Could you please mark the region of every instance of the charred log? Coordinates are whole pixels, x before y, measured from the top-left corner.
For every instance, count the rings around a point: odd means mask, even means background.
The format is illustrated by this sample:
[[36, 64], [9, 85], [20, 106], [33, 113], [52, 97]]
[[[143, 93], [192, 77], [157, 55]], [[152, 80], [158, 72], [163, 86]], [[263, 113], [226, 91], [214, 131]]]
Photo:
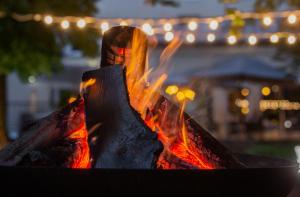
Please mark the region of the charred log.
[[[161, 95], [160, 99], [156, 104], [149, 114], [151, 120], [151, 117], [156, 116], [155, 120], [151, 124], [156, 125], [159, 129], [160, 138], [165, 146], [164, 153], [160, 155], [160, 158], [158, 163], [158, 167], [163, 169], [171, 167], [171, 169], [177, 168], [176, 165], [166, 165], [164, 164], [178, 162], [174, 159], [174, 155], [179, 159], [191, 164], [199, 168], [206, 169], [236, 168], [243, 168], [244, 166], [234, 155], [231, 151], [224, 146], [208, 133], [209, 132], [202, 127], [186, 113], [183, 113], [181, 118], [175, 119], [173, 114], [180, 114], [180, 108]], [[173, 154], [173, 158], [169, 156]]]
[[[148, 110], [149, 112], [144, 120], [150, 128], [157, 130], [160, 139], [164, 146], [164, 150], [157, 163], [157, 167], [165, 169], [175, 169], [184, 168], [188, 169], [197, 168], [205, 169], [226, 168], [240, 168], [244, 166], [231, 152], [214, 138], [194, 120], [186, 113], [181, 113], [181, 109], [163, 96], [156, 93], [160, 98], [153, 108]], [[102, 48], [102, 56], [101, 67], [104, 68], [117, 64], [121, 64], [132, 71], [127, 74], [128, 80], [139, 80], [144, 75], [147, 49], [147, 37], [139, 29], [131, 27], [113, 27], [104, 36]], [[130, 102], [137, 111], [136, 102]], [[134, 95], [130, 93], [131, 101], [135, 100]], [[135, 51], [129, 56], [125, 51]], [[132, 84], [127, 81], [127, 85]], [[140, 90], [143, 91], [143, 85]], [[119, 51], [125, 52], [120, 54]]]
[[4, 149], [0, 151], [0, 165], [13, 166], [19, 165], [24, 166], [36, 166], [59, 167], [81, 168], [85, 168], [89, 167], [89, 147], [87, 141], [87, 131], [85, 126], [84, 107], [84, 100], [80, 98], [74, 102], [42, 119], [33, 124], [25, 134], [14, 142], [8, 145]]
[[95, 145], [91, 147], [93, 155], [95, 168], [115, 168], [138, 169], [152, 169], [156, 167], [157, 158], [162, 148], [161, 144], [157, 138], [157, 134], [150, 130], [143, 121], [138, 113], [130, 106], [126, 84], [124, 69], [120, 66], [116, 66], [112, 67], [108, 67], [84, 73], [83, 78], [83, 82], [86, 82], [95, 79], [95, 83], [86, 88], [84, 95], [87, 127], [92, 128], [96, 123], [101, 125], [90, 137], [95, 141]]

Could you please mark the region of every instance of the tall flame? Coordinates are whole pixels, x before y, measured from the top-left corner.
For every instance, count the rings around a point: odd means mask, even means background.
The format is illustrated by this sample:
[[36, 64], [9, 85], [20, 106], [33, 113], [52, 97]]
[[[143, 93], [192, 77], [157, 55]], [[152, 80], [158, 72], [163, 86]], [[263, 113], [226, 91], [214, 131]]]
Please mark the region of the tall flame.
[[133, 37], [132, 52], [130, 62], [126, 65], [127, 85], [131, 104], [141, 115], [145, 122], [152, 130], [157, 132], [160, 140], [164, 144], [164, 149], [157, 162], [157, 166], [166, 169], [172, 168], [172, 164], [167, 164], [169, 163], [165, 160], [172, 155], [192, 166], [203, 169], [210, 169], [214, 168], [193, 145], [189, 143], [188, 129], [185, 123], [184, 116], [185, 102], [182, 102], [182, 106], [180, 107], [179, 114], [168, 114], [172, 112], [167, 108], [157, 114], [152, 114], [150, 113], [161, 97], [160, 94], [163, 83], [166, 81], [170, 67], [169, 60], [181, 45], [181, 41], [176, 37], [161, 53], [159, 65], [154, 68], [150, 68], [148, 61], [142, 69], [140, 65], [143, 52], [140, 47], [143, 46], [144, 38], [137, 30]]

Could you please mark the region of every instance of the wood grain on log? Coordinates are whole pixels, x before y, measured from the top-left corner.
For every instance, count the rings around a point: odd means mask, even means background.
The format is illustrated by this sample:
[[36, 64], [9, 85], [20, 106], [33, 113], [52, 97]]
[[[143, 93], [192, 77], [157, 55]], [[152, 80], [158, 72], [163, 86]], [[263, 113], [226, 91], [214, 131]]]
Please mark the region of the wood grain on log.
[[152, 169], [156, 167], [156, 160], [162, 148], [161, 144], [157, 138], [157, 134], [151, 131], [145, 124], [138, 113], [130, 106], [126, 84], [124, 69], [120, 66], [113, 66], [87, 72], [83, 74], [83, 82], [87, 81], [91, 79], [96, 79], [96, 83], [87, 88], [84, 94], [86, 114], [87, 127], [90, 128], [95, 124], [101, 123], [101, 125], [94, 134], [90, 137], [96, 139], [96, 145], [92, 147], [93, 156], [95, 160], [94, 168], [115, 168], [138, 169]]

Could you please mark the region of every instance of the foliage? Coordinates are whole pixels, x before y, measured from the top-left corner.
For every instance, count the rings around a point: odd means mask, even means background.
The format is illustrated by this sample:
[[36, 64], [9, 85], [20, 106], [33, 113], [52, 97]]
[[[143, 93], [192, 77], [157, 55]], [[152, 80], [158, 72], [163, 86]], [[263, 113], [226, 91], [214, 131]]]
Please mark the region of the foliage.
[[[275, 55], [275, 58], [282, 61], [287, 61], [292, 60], [290, 66], [291, 70], [299, 70], [300, 60], [300, 45], [297, 45], [289, 46], [284, 43], [279, 43], [277, 51]], [[276, 11], [277, 10], [281, 7], [283, 6], [287, 7], [291, 9], [300, 9], [300, 0], [256, 0], [254, 6], [255, 10], [258, 12]], [[299, 30], [299, 24], [296, 26], [288, 26], [284, 20], [280, 21], [279, 20], [280, 28], [283, 31], [298, 32]]]
[[97, 55], [98, 51], [97, 40], [99, 36], [97, 30], [86, 28], [82, 30], [71, 29], [65, 32], [60, 29], [59, 25], [47, 26], [41, 22], [30, 21], [26, 22], [19, 22], [14, 20], [11, 16], [14, 13], [26, 14], [35, 13], [45, 13], [60, 16], [65, 16], [69, 15], [78, 16], [93, 16], [97, 11], [95, 4], [96, 0], [50, 0], [52, 1], [44, 0], [0, 0], [0, 11], [6, 13], [5, 17], [0, 19], [0, 74], [7, 74], [15, 70], [24, 80], [30, 75], [35, 75], [43, 73], [49, 74], [58, 70], [61, 68], [60, 59], [61, 61], [63, 47], [68, 44], [72, 45], [73, 47], [82, 51], [84, 55], [91, 56]]

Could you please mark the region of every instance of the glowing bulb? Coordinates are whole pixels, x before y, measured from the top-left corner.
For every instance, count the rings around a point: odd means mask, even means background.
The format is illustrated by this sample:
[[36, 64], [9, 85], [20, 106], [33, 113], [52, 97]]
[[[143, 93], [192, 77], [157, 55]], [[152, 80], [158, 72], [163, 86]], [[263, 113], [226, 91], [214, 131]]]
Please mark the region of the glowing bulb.
[[270, 26], [271, 25], [273, 21], [271, 17], [267, 16], [266, 15], [263, 19], [263, 24], [266, 26]]
[[297, 22], [297, 18], [296, 15], [292, 14], [293, 15], [289, 15], [287, 19], [288, 23], [291, 24], [295, 24]]
[[266, 86], [267, 87], [263, 87], [261, 90], [262, 95], [267, 96], [271, 94], [271, 89], [270, 88]]
[[184, 98], [186, 98], [184, 93], [180, 91], [176, 94], [176, 97], [178, 101], [182, 101], [186, 99]]
[[125, 21], [121, 21], [120, 24], [120, 26], [128, 26], [128, 23]]
[[257, 37], [253, 35], [252, 35], [248, 37], [248, 40], [249, 44], [253, 46], [253, 45], [257, 44]]
[[214, 20], [212, 20], [209, 24], [209, 28], [212, 30], [216, 30], [219, 26], [219, 25], [218, 21]]
[[167, 87], [165, 91], [167, 94], [172, 95], [177, 93], [179, 89], [176, 85], [171, 85]]
[[195, 39], [195, 35], [191, 33], [190, 33], [186, 35], [186, 41], [189, 43], [194, 43], [196, 38]]
[[188, 23], [188, 29], [192, 31], [196, 30], [198, 28], [198, 24], [194, 21], [192, 21]]
[[196, 94], [193, 90], [189, 89], [187, 89], [183, 91], [185, 98], [187, 98], [192, 101], [193, 101], [196, 95]]
[[30, 84], [34, 84], [36, 81], [36, 80], [35, 76], [30, 76], [28, 77], [28, 81]]
[[227, 40], [228, 44], [233, 45], [237, 43], [237, 37], [233, 35], [232, 35], [228, 37], [227, 36]]
[[172, 30], [173, 28], [172, 24], [168, 23], [166, 23], [166, 25], [165, 23], [163, 27], [166, 32], [167, 30], [167, 32]]
[[206, 38], [207, 38], [207, 41], [209, 42], [213, 42], [217, 39], [216, 38], [215, 34], [211, 33], [209, 33]]
[[100, 26], [102, 33], [103, 33], [109, 29], [109, 23], [107, 22], [102, 22]]
[[248, 114], [250, 110], [249, 109], [248, 107], [244, 107], [246, 108], [241, 108], [242, 115], [243, 114], [245, 115]]
[[81, 29], [85, 27], [86, 25], [86, 21], [83, 19], [79, 19], [81, 20], [78, 20], [76, 24], [78, 28], [82, 28]]
[[169, 41], [173, 40], [174, 36], [175, 35], [171, 32], [167, 32], [164, 37], [167, 42], [171, 42]]
[[243, 88], [241, 91], [241, 95], [246, 97], [247, 96], [250, 94], [250, 90], [247, 88]]
[[53, 22], [53, 17], [49, 15], [44, 17], [44, 22], [48, 25], [52, 24]]
[[61, 27], [64, 29], [68, 29], [70, 26], [70, 25], [69, 21], [65, 20], [64, 19], [61, 23]]
[[295, 44], [297, 40], [297, 39], [294, 35], [290, 35], [289, 37], [288, 35], [287, 42], [290, 46], [291, 45]]
[[275, 34], [270, 37], [270, 42], [274, 44], [279, 42], [279, 36]]
[[292, 122], [290, 120], [286, 120], [284, 123], [284, 127], [288, 129], [292, 127]]
[[152, 26], [148, 23], [146, 23], [142, 25], [142, 29], [146, 34], [150, 35], [150, 36], [154, 34], [154, 32]]

